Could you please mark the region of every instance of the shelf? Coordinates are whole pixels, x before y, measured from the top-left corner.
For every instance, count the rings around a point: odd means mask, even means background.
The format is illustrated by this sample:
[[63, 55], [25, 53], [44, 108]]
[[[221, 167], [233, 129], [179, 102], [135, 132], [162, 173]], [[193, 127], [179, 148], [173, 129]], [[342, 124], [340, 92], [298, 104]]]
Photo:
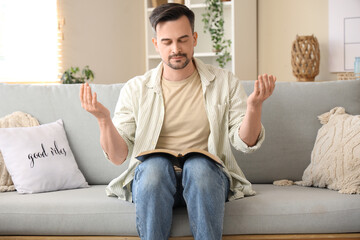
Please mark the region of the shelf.
[[[190, 4], [189, 8], [192, 9], [202, 8], [206, 8], [206, 4], [204, 3], [199, 3], [195, 4]], [[226, 1], [228, 2], [223, 2], [223, 7], [230, 7], [232, 3], [231, 1]]]
[[194, 53], [194, 57], [215, 57], [216, 55], [216, 53], [214, 52], [209, 52], [207, 53]]
[[[193, 9], [206, 8], [206, 4], [204, 3], [196, 3], [194, 4], [190, 4], [188, 7], [191, 9]], [[232, 3], [231, 1], [226, 1], [228, 2], [223, 2], [223, 7], [231, 7]], [[151, 8], [147, 8], [147, 10], [149, 13], [153, 11], [154, 9], [152, 6]]]
[[148, 55], [148, 59], [160, 59], [160, 56], [158, 55]]
[[206, 4], [204, 3], [199, 3], [197, 4], [191, 4], [190, 7], [192, 9], [201, 8], [205, 8], [206, 6]]
[[[203, 53], [194, 53], [194, 57], [215, 57], [217, 56], [215, 52], [207, 52]], [[148, 59], [160, 59], [160, 56], [156, 54], [151, 54], [153, 55], [148, 55]]]

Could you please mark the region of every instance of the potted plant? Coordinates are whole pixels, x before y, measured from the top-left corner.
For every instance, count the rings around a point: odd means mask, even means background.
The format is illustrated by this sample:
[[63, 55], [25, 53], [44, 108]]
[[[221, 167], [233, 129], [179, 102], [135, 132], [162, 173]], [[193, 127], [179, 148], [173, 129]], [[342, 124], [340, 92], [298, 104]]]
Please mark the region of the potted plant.
[[205, 8], [205, 12], [202, 16], [202, 20], [204, 24], [204, 33], [209, 31], [211, 38], [213, 50], [216, 54], [218, 56], [216, 60], [219, 64], [219, 66], [223, 68], [227, 62], [231, 60], [230, 50], [231, 46], [231, 40], [225, 39], [224, 34], [224, 24], [223, 9], [223, 5], [221, 0], [205, 0], [206, 7]]
[[78, 67], [71, 67], [62, 74], [61, 80], [63, 84], [68, 84], [85, 83], [85, 81], [90, 80], [91, 82], [94, 78], [94, 74], [92, 70], [90, 70], [89, 66], [85, 66], [80, 73], [80, 68]]

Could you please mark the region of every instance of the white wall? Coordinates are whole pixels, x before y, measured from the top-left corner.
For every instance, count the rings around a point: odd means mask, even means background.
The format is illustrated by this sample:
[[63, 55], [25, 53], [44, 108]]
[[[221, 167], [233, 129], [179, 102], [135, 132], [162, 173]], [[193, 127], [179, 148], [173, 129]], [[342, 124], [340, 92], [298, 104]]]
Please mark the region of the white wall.
[[252, 80], [257, 78], [257, 4], [256, 0], [235, 0], [234, 5], [234, 24], [235, 41], [233, 42], [234, 54], [233, 58], [235, 61], [235, 70], [234, 74], [241, 80]]
[[[143, 74], [145, 70], [145, 35], [144, 0], [59, 0], [59, 8], [60, 16], [65, 18], [64, 32], [65, 36], [63, 43], [63, 65], [65, 69], [71, 66], [82, 66], [89, 65], [95, 72], [95, 83], [110, 83], [125, 82], [134, 76]], [[296, 81], [296, 77], [292, 75], [291, 58], [291, 46], [297, 35], [309, 35], [314, 34], [318, 39], [320, 46], [320, 74], [316, 77], [316, 81], [336, 80], [336, 75], [329, 72], [328, 65], [328, 0], [236, 0], [236, 12], [235, 27], [240, 29], [237, 33], [235, 45], [236, 73], [242, 80], [255, 79], [257, 74], [266, 73], [277, 75], [279, 81]]]
[[71, 66], [78, 66], [81, 68], [88, 64], [95, 73], [95, 79], [94, 83], [113, 83], [124, 82], [137, 75], [143, 74], [145, 69], [144, 22], [144, 4], [143, 0], [68, 0], [59, 0], [58, 4], [59, 8], [59, 17], [65, 17], [65, 24], [63, 28], [64, 34], [62, 57], [63, 65], [65, 70]]
[[279, 81], [296, 81], [296, 77], [292, 75], [291, 58], [291, 50], [292, 44], [297, 35], [314, 35], [318, 40], [320, 48], [320, 72], [314, 81], [319, 81], [336, 80], [336, 75], [329, 72], [328, 59], [328, 0], [258, 0], [258, 73], [271, 73], [276, 75]]

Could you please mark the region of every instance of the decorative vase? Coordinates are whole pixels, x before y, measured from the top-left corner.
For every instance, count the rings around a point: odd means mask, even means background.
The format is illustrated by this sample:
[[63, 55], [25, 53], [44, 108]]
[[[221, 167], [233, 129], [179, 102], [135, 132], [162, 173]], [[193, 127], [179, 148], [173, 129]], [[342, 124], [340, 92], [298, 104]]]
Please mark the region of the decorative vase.
[[165, 4], [169, 1], [165, 0], [152, 0], [152, 7], [156, 8], [157, 7], [163, 4]]
[[183, 4], [185, 4], [185, 0], [173, 0], [174, 3]]
[[315, 77], [319, 74], [320, 58], [320, 53], [319, 44], [316, 37], [314, 35], [308, 36], [299, 36], [297, 35], [295, 40], [292, 45], [292, 57], [291, 61], [293, 70], [293, 74], [297, 79], [297, 81], [314, 81]]

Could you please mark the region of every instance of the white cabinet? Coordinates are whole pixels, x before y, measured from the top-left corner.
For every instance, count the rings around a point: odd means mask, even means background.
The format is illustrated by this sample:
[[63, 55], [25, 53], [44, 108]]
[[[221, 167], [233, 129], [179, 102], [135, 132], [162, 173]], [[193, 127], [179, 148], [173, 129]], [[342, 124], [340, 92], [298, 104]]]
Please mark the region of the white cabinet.
[[[230, 39], [232, 43], [230, 52], [232, 57], [232, 60], [228, 62], [225, 68], [230, 70], [236, 74], [241, 79], [254, 79], [257, 75], [257, 49], [256, 2], [258, 1], [250, 0], [232, 0], [232, 1], [223, 1], [225, 38]], [[204, 33], [204, 25], [202, 21], [202, 15], [205, 11], [205, 0], [185, 0], [185, 5], [189, 7], [195, 14], [195, 31], [199, 34], [198, 43], [195, 49], [194, 56], [200, 59], [206, 63], [212, 64], [218, 66], [216, 53], [212, 51], [212, 44], [209, 32]], [[153, 9], [151, 0], [144, 0], [145, 4], [146, 55], [146, 70], [156, 67], [161, 60], [152, 43], [153, 32], [149, 21], [149, 17]], [[239, 61], [244, 63], [244, 67], [235, 63]], [[244, 13], [243, 16], [235, 16], [239, 13]], [[247, 30], [251, 27], [251, 31]]]

